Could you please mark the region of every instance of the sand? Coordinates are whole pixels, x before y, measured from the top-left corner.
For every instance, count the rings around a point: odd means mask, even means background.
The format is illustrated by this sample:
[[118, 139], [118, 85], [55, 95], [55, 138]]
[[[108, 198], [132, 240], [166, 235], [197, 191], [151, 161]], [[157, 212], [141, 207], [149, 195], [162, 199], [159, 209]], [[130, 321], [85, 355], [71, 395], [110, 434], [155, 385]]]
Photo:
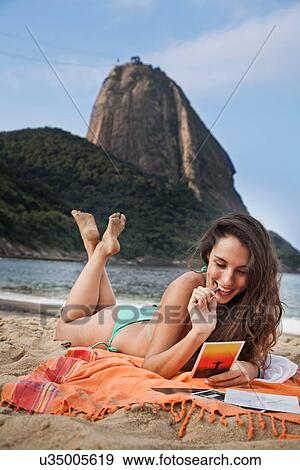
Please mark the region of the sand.
[[[178, 437], [179, 424], [175, 424], [170, 414], [162, 410], [157, 412], [149, 405], [142, 409], [136, 405], [129, 411], [122, 409], [100, 421], [90, 422], [78, 416], [74, 418], [61, 416], [29, 414], [15, 411], [7, 407], [0, 408], [0, 449], [7, 449], [300, 449], [300, 439], [285, 440], [279, 441], [273, 434], [269, 423], [265, 430], [260, 430], [255, 421], [255, 434], [253, 440], [247, 442], [247, 422], [241, 427], [236, 426], [234, 418], [229, 418], [227, 427], [220, 424], [219, 420], [211, 424], [205, 416], [203, 421], [197, 421], [197, 417], [193, 415], [189, 424], [186, 434], [182, 439]], [[53, 342], [54, 318], [25, 313], [0, 311], [0, 387], [6, 382], [16, 381], [18, 376], [28, 374], [40, 363], [65, 352], [60, 342]], [[300, 336], [282, 335], [274, 352], [287, 357], [300, 364]], [[300, 426], [287, 422], [287, 433], [300, 434]]]

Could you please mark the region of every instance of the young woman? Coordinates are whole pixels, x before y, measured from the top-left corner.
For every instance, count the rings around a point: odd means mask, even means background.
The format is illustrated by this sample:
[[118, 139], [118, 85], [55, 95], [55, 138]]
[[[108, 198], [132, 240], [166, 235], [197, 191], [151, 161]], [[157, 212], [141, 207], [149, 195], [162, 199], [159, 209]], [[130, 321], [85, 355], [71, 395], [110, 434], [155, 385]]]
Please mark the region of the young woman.
[[71, 211], [80, 231], [88, 256], [88, 261], [71, 290], [56, 327], [56, 339], [70, 341], [73, 346], [92, 346], [137, 356], [144, 358], [143, 367], [169, 379], [181, 370], [191, 370], [204, 341], [246, 341], [239, 359], [230, 371], [211, 377], [208, 382], [213, 386], [231, 386], [247, 383], [258, 376], [271, 348], [276, 342], [277, 330], [282, 314], [282, 306], [279, 298], [278, 277], [278, 263], [268, 233], [261, 223], [252, 217], [241, 213], [232, 213], [215, 221], [196, 246], [190, 265], [196, 262], [199, 269], [204, 262], [205, 272], [188, 271], [171, 283], [164, 293], [159, 306], [140, 309], [118, 306], [105, 267], [107, 259], [120, 251], [118, 238], [125, 226], [126, 219], [123, 214], [115, 213], [110, 216], [108, 226], [101, 239], [93, 215], [77, 211]]

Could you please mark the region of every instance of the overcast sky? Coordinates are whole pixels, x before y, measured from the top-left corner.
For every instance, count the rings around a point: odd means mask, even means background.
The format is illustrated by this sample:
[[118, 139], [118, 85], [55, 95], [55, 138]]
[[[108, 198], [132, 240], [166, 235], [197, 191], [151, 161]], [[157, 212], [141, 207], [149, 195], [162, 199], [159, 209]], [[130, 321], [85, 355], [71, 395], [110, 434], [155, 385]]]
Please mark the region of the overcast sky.
[[[132, 55], [140, 55], [143, 62], [158, 66], [180, 85], [194, 108], [208, 127], [212, 125], [242, 77], [245, 77], [213, 128], [213, 133], [229, 154], [236, 169], [235, 185], [250, 213], [300, 249], [299, 184], [300, 165], [298, 139], [300, 128], [300, 1], [287, 0], [170, 0], [0, 0], [0, 130], [12, 130], [27, 127], [54, 126], [85, 137], [92, 107], [102, 82], [119, 58], [120, 63], [127, 62]], [[43, 56], [25, 25], [27, 26], [53, 64], [57, 73], [83, 115], [82, 119]]]

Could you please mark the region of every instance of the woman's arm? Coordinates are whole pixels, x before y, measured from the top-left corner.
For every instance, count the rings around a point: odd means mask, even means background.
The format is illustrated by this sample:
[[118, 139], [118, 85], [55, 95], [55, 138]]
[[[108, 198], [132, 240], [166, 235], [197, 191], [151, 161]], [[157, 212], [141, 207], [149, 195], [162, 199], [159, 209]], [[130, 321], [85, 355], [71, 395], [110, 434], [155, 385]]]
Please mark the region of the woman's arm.
[[[142, 365], [143, 368], [153, 371], [167, 378], [173, 377], [184, 365], [207, 338], [214, 327], [206, 322], [199, 323], [195, 322], [195, 311], [193, 316], [194, 318], [191, 329], [186, 327], [190, 322], [190, 316], [188, 312], [188, 306], [192, 299], [200, 294], [194, 291], [200, 284], [204, 284], [204, 278], [194, 273], [185, 273], [169, 285], [164, 294], [158, 312], [154, 315], [155, 327], [147, 354]], [[203, 289], [202, 296], [207, 296], [210, 290]], [[188, 331], [186, 335], [182, 338], [183, 331]]]
[[146, 357], [142, 365], [143, 368], [153, 371], [168, 379], [173, 377], [185, 364], [196, 351], [203, 342], [207, 339], [208, 335], [200, 335], [191, 330], [183, 339], [167, 350], [160, 353], [151, 355]]

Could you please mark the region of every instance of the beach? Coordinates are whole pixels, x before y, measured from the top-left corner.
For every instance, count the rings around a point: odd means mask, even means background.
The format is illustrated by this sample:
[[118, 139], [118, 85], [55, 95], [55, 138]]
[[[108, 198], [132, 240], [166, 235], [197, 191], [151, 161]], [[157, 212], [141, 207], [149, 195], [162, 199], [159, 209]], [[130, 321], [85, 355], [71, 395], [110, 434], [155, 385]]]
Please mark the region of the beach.
[[[259, 429], [258, 422], [254, 422], [254, 439], [247, 441], [247, 424], [244, 417], [244, 426], [237, 426], [234, 418], [227, 418], [228, 426], [222, 425], [218, 419], [212, 424], [205, 415], [203, 421], [198, 421], [196, 417], [192, 417], [184, 438], [178, 438], [179, 424], [174, 422], [170, 414], [162, 410], [156, 410], [149, 404], [142, 408], [135, 406], [130, 410], [121, 409], [99, 421], [91, 422], [79, 416], [73, 417], [57, 416], [45, 414], [31, 414], [6, 407], [0, 408], [0, 449], [7, 449], [300, 449], [300, 439], [279, 440], [274, 435], [269, 422], [264, 430]], [[2, 310], [0, 314], [0, 386], [7, 382], [15, 382], [19, 376], [28, 374], [40, 363], [50, 358], [65, 354], [65, 350], [61, 343], [52, 339], [56, 318], [32, 313]], [[282, 335], [273, 352], [284, 356], [300, 364], [300, 336]], [[287, 433], [300, 434], [300, 426], [287, 422]], [[277, 427], [280, 435], [280, 423]]]

